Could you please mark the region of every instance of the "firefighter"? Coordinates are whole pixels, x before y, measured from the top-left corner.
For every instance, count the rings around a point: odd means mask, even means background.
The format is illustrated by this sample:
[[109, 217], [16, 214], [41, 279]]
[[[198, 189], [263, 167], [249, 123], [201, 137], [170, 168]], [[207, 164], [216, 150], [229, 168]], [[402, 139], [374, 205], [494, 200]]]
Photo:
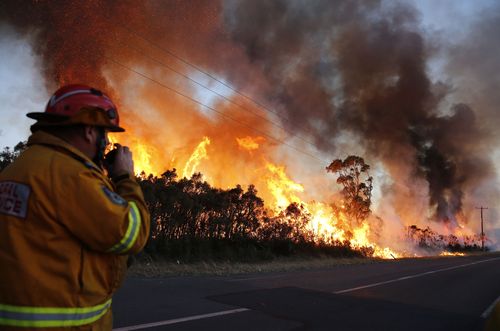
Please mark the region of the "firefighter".
[[103, 166], [105, 148], [108, 144], [107, 132], [124, 132], [119, 125], [119, 115], [113, 102], [100, 91], [84, 85], [68, 85], [55, 92], [42, 113], [30, 113], [26, 116], [38, 121], [31, 127], [32, 134], [27, 141], [28, 147], [17, 159], [0, 173], [0, 330], [27, 328], [94, 330], [112, 330], [111, 302], [113, 294], [125, 276], [127, 257], [140, 251], [149, 237], [149, 215], [140, 187], [135, 180], [131, 151], [125, 146], [117, 146], [113, 163]]

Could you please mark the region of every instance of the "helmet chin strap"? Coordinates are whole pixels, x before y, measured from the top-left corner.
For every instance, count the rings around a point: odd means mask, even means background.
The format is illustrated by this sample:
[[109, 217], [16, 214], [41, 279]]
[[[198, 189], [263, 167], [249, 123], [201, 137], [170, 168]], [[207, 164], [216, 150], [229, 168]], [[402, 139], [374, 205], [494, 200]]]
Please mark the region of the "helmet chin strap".
[[102, 167], [103, 166], [104, 154], [107, 146], [105, 134], [105, 129], [101, 127], [97, 127], [98, 133], [97, 139], [96, 142], [96, 149], [97, 151], [95, 156], [93, 160], [94, 163], [100, 167]]

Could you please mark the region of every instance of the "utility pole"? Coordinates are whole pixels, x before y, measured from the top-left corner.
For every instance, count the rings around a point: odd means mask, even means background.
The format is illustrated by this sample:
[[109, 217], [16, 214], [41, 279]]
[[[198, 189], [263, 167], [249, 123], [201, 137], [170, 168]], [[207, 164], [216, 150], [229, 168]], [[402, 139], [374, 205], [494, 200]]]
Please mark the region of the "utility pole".
[[483, 220], [483, 210], [488, 209], [488, 207], [484, 207], [482, 206], [480, 207], [476, 207], [476, 209], [480, 209], [481, 221], [481, 241], [482, 247], [481, 245], [482, 251], [484, 251], [484, 241], [485, 235], [484, 237]]

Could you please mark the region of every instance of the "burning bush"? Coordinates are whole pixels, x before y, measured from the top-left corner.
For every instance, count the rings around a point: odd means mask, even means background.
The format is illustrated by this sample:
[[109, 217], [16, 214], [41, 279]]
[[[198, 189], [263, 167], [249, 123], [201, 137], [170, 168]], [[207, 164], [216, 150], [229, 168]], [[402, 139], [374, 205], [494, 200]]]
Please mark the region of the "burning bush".
[[469, 236], [465, 235], [459, 237], [453, 234], [445, 235], [439, 234], [428, 227], [422, 229], [415, 225], [407, 226], [407, 235], [408, 239], [421, 248], [432, 251], [440, 251], [444, 250], [452, 252], [470, 251], [475, 250], [477, 251], [481, 249], [481, 237], [478, 235]]
[[255, 188], [252, 184], [245, 191], [240, 185], [226, 190], [213, 187], [205, 181], [199, 172], [188, 178], [177, 179], [176, 168], [165, 172], [161, 177], [142, 175], [139, 180], [151, 213], [152, 225], [152, 235], [147, 248], [150, 253], [156, 253], [168, 258], [189, 260], [201, 258], [228, 259], [244, 260], [294, 254], [324, 254], [338, 256], [355, 256], [374, 255], [369, 249], [357, 250], [352, 247], [349, 241], [315, 242], [313, 233], [307, 227], [312, 217], [303, 205], [293, 203], [276, 215], [265, 207], [262, 199], [258, 196]]

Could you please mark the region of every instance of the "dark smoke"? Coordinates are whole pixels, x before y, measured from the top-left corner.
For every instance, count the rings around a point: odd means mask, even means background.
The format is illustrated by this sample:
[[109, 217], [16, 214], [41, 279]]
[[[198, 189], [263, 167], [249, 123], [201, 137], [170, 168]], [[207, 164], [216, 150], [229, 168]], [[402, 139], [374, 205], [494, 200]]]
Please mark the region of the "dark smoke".
[[[483, 130], [488, 132], [488, 139], [473, 147], [477, 152], [486, 155], [491, 155], [493, 151], [497, 149], [500, 136], [500, 118], [499, 114], [500, 106], [500, 44], [499, 40], [500, 30], [500, 2], [492, 2], [491, 7], [478, 14], [476, 20], [467, 34], [448, 49], [446, 55], [449, 60], [447, 68], [449, 75], [454, 78], [455, 86], [455, 95], [459, 96], [474, 109], [478, 110], [477, 123]], [[489, 183], [477, 194], [481, 201], [490, 201], [486, 225], [490, 229], [496, 228], [496, 235], [490, 232], [489, 236], [497, 238], [497, 250], [500, 242], [499, 218], [500, 214], [495, 205], [500, 199], [499, 184], [494, 178], [491, 163], [487, 166], [476, 163], [477, 170], [476, 175], [482, 175], [483, 182]], [[498, 165], [498, 153], [495, 161]]]
[[469, 33], [449, 48], [446, 55], [449, 59], [447, 68], [450, 76], [455, 78], [455, 87], [459, 95], [475, 108], [482, 110], [479, 117], [483, 126], [487, 127], [489, 132], [498, 136], [500, 132], [497, 128], [500, 123], [499, 109], [500, 101], [500, 55], [500, 44], [499, 40], [500, 28], [500, 2], [493, 2], [492, 7], [479, 14]]
[[92, 1], [11, 1], [7, 0], [0, 3], [0, 21], [12, 25], [20, 32], [34, 37], [33, 50], [41, 56], [44, 66], [43, 70], [49, 89], [62, 84], [78, 82], [108, 89], [106, 81], [101, 73], [106, 62], [102, 55], [114, 53], [113, 46], [110, 42], [116, 33], [118, 22], [124, 19], [134, 20], [136, 8], [133, 1], [108, 2]]
[[152, 65], [134, 49], [144, 49], [145, 41], [140, 44], [140, 40], [129, 28], [163, 46], [185, 55], [186, 50], [193, 49], [189, 56], [194, 62], [203, 64], [207, 61], [208, 55], [199, 56], [196, 50], [207, 49], [209, 45], [213, 47], [221, 47], [215, 38], [220, 32], [214, 18], [219, 10], [219, 3], [214, 1], [202, 1], [188, 2], [180, 0], [160, 1], [140, 1], [126, 0], [122, 1], [88, 0], [67, 1], [63, 0], [40, 1], [28, 0], [6, 0], [0, 2], [0, 23], [10, 24], [19, 32], [32, 38], [34, 51], [41, 56], [44, 66], [43, 71], [49, 91], [63, 84], [78, 82], [98, 87], [108, 92], [112, 89], [104, 75], [105, 69], [115, 69], [109, 59], [114, 59], [126, 64]]
[[[429, 205], [435, 209], [434, 219], [449, 222], [462, 213], [465, 189], [494, 175], [490, 156], [474, 148], [483, 144], [486, 134], [478, 125], [475, 111], [465, 104], [458, 104], [444, 111], [439, 107], [450, 88], [441, 83], [433, 83], [426, 71], [435, 47], [426, 41], [426, 35], [421, 29], [416, 11], [409, 6], [398, 5], [384, 9], [379, 2], [347, 1], [263, 1], [231, 1], [226, 10], [226, 17], [233, 39], [242, 45], [253, 62], [265, 72], [272, 88], [267, 95], [276, 97], [274, 101], [282, 105], [281, 110], [288, 120], [287, 124], [294, 129], [313, 136], [324, 151], [334, 153], [335, 138], [345, 130], [360, 136], [366, 150], [374, 160], [380, 159], [390, 168], [394, 168], [394, 163], [409, 162], [393, 153], [405, 151], [412, 155], [413, 175], [427, 180], [430, 193]], [[401, 174], [393, 173], [396, 181], [405, 179]], [[320, 120], [322, 125], [315, 125]]]
[[[336, 116], [331, 104], [336, 95], [335, 80], [338, 73], [332, 53], [331, 45], [338, 28], [353, 21], [362, 19], [372, 8], [377, 6], [377, 2], [371, 1], [360, 6], [351, 1], [337, 1], [335, 5], [329, 5], [328, 1], [302, 3], [297, 1], [228, 1], [226, 5], [226, 21], [233, 39], [244, 47], [250, 61], [264, 72], [271, 88], [267, 92], [266, 99], [281, 107], [281, 114], [288, 120], [284, 123], [292, 130], [302, 130], [306, 133], [312, 133], [317, 145], [324, 150], [331, 148], [331, 137], [338, 132]], [[328, 126], [318, 130], [315, 125], [318, 119]]]
[[425, 124], [411, 129], [412, 144], [417, 151], [418, 171], [428, 180], [430, 191], [430, 204], [437, 207], [437, 216], [443, 221], [453, 221], [456, 215], [462, 212], [464, 191], [469, 185], [495, 176], [493, 166], [487, 155], [481, 155], [482, 151], [475, 150], [487, 139], [487, 135], [478, 128], [476, 117], [470, 107], [464, 104], [456, 104], [451, 111], [452, 115], [429, 118]]

